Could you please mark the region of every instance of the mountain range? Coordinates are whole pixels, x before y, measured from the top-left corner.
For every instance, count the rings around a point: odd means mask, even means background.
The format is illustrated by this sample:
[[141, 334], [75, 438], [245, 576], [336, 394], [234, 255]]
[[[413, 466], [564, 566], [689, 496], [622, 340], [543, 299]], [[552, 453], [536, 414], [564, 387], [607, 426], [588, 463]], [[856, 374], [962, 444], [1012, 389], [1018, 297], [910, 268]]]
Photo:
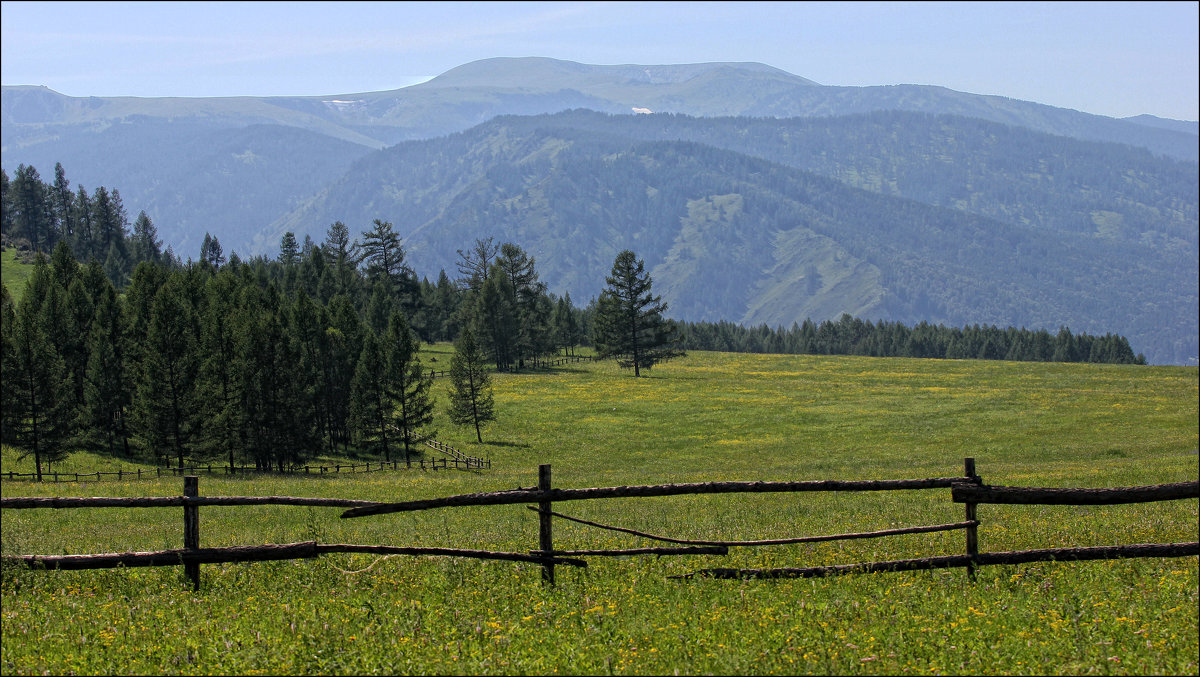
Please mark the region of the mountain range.
[[59, 161], [75, 185], [117, 187], [130, 211], [145, 210], [178, 253], [194, 252], [207, 231], [241, 254], [275, 254], [283, 232], [320, 241], [331, 222], [341, 220], [357, 233], [377, 217], [395, 223], [418, 274], [453, 273], [457, 252], [483, 236], [518, 243], [533, 255], [551, 290], [582, 302], [598, 293], [616, 252], [629, 247], [643, 257], [659, 291], [679, 319], [778, 324], [851, 315], [909, 322], [979, 323], [1124, 334], [1152, 363], [1194, 363], [1197, 354], [1198, 142], [1196, 123], [1143, 116], [1119, 119], [931, 86], [829, 87], [762, 64], [726, 63], [606, 67], [530, 57], [486, 60], [457, 67], [421, 85], [385, 92], [306, 97], [167, 99], [67, 97], [42, 87], [3, 87], [3, 168], [11, 174], [22, 162], [48, 175]]

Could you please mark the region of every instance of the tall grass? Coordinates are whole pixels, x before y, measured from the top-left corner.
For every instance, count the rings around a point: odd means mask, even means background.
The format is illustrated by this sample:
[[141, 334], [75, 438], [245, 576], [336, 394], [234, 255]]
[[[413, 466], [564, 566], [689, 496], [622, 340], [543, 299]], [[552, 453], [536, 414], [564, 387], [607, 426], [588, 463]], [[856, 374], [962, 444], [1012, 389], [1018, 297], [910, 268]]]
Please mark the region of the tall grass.
[[[666, 577], [706, 567], [811, 566], [964, 552], [962, 531], [857, 541], [733, 549], [725, 557], [592, 558], [584, 571], [559, 567], [555, 588], [542, 586], [538, 566], [455, 559], [338, 555], [311, 561], [202, 566], [203, 591], [191, 593], [178, 568], [75, 572], [3, 571], [3, 673], [495, 673], [632, 674], [781, 673], [1196, 674], [1198, 581], [1196, 558], [985, 567], [972, 585], [961, 570], [780, 581], [676, 581]], [[496, 377], [497, 419], [477, 445], [472, 431], [438, 420], [438, 438], [472, 455], [492, 457], [493, 471], [403, 471], [328, 477], [200, 478], [203, 495], [291, 495], [396, 500], [533, 486], [539, 463], [552, 463], [555, 486], [563, 488], [717, 480], [888, 479], [959, 475], [964, 456], [973, 456], [986, 483], [1103, 488], [1197, 479], [1198, 371], [1184, 368], [692, 353], [636, 380], [610, 363], [583, 363], [541, 373]], [[692, 496], [559, 503], [555, 510], [583, 518], [676, 537], [742, 540], [833, 533], [960, 521], [964, 510], [944, 490], [894, 492]], [[201, 544], [217, 546], [304, 540], [480, 548], [523, 552], [537, 547], [537, 517], [523, 506], [463, 508], [340, 520], [340, 509], [273, 507], [201, 508]], [[980, 506], [980, 549], [988, 550], [1197, 540], [1197, 500], [1126, 506]], [[180, 509], [5, 510], [1, 528], [4, 554], [145, 550], [182, 546]], [[2, 495], [179, 495], [181, 479], [51, 485], [3, 482]], [[554, 545], [566, 549], [640, 547], [646, 540], [557, 520]], [[0, 470], [20, 469], [7, 449]]]

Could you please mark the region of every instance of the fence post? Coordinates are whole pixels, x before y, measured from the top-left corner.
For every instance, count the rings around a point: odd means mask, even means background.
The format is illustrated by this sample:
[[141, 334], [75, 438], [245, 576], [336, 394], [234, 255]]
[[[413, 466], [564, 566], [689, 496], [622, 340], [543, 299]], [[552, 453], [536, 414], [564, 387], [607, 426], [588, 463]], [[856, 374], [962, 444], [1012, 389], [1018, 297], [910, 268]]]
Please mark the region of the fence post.
[[[978, 553], [977, 525], [969, 525], [966, 530], [966, 553], [969, 559], [966, 568], [969, 580], [975, 580], [977, 566], [976, 561]], [[978, 479], [976, 475], [974, 458], [964, 458], [964, 474], [969, 480], [978, 483]], [[972, 522], [977, 521], [976, 502], [965, 502], [965, 519]]]
[[[552, 533], [552, 517], [549, 513], [552, 509], [551, 501], [539, 501], [539, 549], [543, 551], [543, 555], [548, 557], [553, 548]], [[538, 490], [544, 492], [551, 490], [551, 464], [546, 464], [539, 465]], [[542, 580], [551, 585], [555, 584], [554, 571], [554, 565], [550, 563], [544, 563], [542, 571]]]
[[[199, 521], [198, 506], [192, 505], [184, 505], [184, 549], [199, 549]], [[184, 564], [185, 574], [192, 582], [194, 592], [200, 589], [199, 563], [193, 562]], [[198, 476], [184, 476], [184, 497], [198, 497]]]

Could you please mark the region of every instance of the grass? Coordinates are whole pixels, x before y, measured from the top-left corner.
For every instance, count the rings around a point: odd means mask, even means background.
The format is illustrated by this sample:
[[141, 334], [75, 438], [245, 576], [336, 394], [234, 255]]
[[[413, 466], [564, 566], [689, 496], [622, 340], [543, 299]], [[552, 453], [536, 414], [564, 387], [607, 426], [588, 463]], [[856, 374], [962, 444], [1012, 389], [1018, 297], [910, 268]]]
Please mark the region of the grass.
[[[557, 587], [546, 589], [535, 565], [452, 559], [339, 555], [318, 560], [202, 567], [203, 590], [191, 593], [178, 568], [74, 572], [4, 571], [1, 673], [119, 673], [744, 674], [1196, 674], [1199, 645], [1197, 558], [985, 567], [972, 585], [961, 570], [784, 581], [674, 581], [666, 577], [706, 567], [810, 566], [963, 552], [961, 531], [880, 539], [732, 550], [725, 557], [593, 558], [585, 571], [559, 567]], [[479, 473], [400, 471], [336, 477], [200, 478], [202, 495], [292, 495], [396, 500], [533, 486], [539, 463], [552, 463], [555, 486], [563, 488], [717, 480], [884, 479], [958, 475], [964, 456], [973, 456], [986, 483], [1104, 488], [1197, 479], [1198, 370], [1191, 368], [692, 353], [636, 380], [610, 363], [582, 363], [549, 371], [495, 377], [497, 420], [476, 444], [473, 431], [438, 420], [439, 438], [468, 454], [491, 456], [495, 469]], [[909, 492], [697, 496], [560, 503], [559, 512], [648, 532], [700, 539], [759, 539], [960, 521], [963, 513], [944, 490]], [[216, 546], [306, 540], [528, 551], [537, 543], [537, 519], [523, 506], [447, 509], [343, 520], [338, 509], [271, 507], [201, 509], [201, 545]], [[980, 506], [982, 551], [1197, 540], [1197, 500], [1126, 506]], [[181, 519], [177, 509], [7, 510], [0, 528], [5, 553], [105, 552], [181, 547]], [[76, 484], [0, 483], [2, 495], [179, 495], [179, 479]], [[554, 544], [560, 548], [622, 548], [652, 545], [645, 540], [557, 520]], [[0, 471], [27, 467], [5, 448]]]
[[14, 304], [19, 302], [23, 296], [27, 280], [32, 274], [34, 268], [33, 264], [20, 263], [17, 259], [17, 251], [11, 247], [6, 247], [0, 254], [0, 283], [7, 287], [13, 299]]

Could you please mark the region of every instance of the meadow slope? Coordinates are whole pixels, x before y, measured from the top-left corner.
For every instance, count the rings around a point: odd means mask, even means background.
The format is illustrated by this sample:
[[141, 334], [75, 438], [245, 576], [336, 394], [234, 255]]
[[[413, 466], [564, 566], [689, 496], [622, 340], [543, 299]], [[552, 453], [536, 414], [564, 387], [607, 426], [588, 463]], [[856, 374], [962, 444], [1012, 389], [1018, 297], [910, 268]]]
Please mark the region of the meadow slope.
[[[337, 555], [319, 560], [202, 567], [203, 590], [193, 593], [177, 568], [42, 573], [4, 567], [1, 673], [482, 674], [1196, 674], [1199, 644], [1197, 558], [986, 567], [972, 584], [961, 570], [780, 581], [670, 580], [666, 577], [706, 567], [811, 566], [964, 552], [961, 531], [880, 539], [730, 550], [726, 557], [592, 558], [586, 570], [559, 567], [556, 587], [543, 587], [537, 566], [461, 559]], [[726, 480], [891, 479], [957, 475], [970, 455], [986, 483], [1011, 485], [1113, 487], [1198, 479], [1198, 370], [1194, 368], [693, 353], [635, 379], [607, 361], [495, 378], [498, 421], [484, 430], [484, 445], [439, 414], [437, 437], [469, 454], [491, 456], [494, 470], [479, 472], [403, 471], [332, 477], [200, 478], [204, 495], [286, 495], [398, 500], [532, 486], [540, 463], [552, 463], [556, 488]], [[556, 509], [574, 516], [648, 532], [695, 539], [765, 539], [960, 521], [964, 510], [943, 490], [905, 492], [717, 495], [562, 503]], [[445, 509], [346, 520], [336, 508], [267, 507], [201, 509], [202, 546], [301, 541], [461, 547], [524, 552], [537, 546], [537, 518], [523, 506]], [[1197, 540], [1198, 501], [1104, 507], [980, 506], [981, 551]], [[149, 550], [183, 545], [179, 509], [4, 510], [3, 554]], [[4, 481], [2, 495], [179, 495], [179, 479], [51, 485]], [[558, 520], [554, 545], [565, 549], [646, 547], [654, 542]], [[1, 471], [29, 467], [6, 448]], [[444, 403], [444, 379], [434, 386]]]

